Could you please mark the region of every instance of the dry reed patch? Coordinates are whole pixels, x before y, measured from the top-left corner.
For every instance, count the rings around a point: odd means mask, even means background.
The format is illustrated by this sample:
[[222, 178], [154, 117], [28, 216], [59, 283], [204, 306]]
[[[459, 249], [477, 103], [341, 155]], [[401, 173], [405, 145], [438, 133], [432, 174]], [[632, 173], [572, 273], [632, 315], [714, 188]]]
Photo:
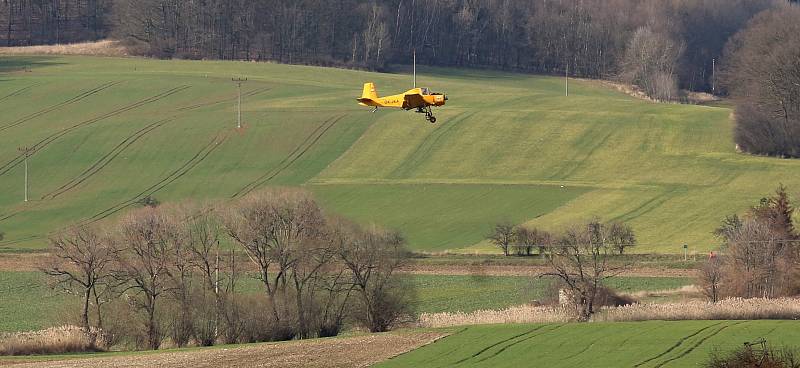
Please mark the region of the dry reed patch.
[[687, 285], [680, 288], [663, 290], [644, 291], [640, 291], [629, 293], [623, 293], [620, 295], [628, 296], [638, 300], [650, 297], [658, 297], [681, 296], [685, 298], [705, 298], [700, 289], [695, 285]]
[[88, 334], [80, 328], [75, 326], [62, 326], [39, 331], [34, 331], [0, 335], [0, 355], [22, 355], [45, 354], [59, 354], [73, 352], [83, 352], [103, 350], [106, 347], [98, 339], [91, 337], [100, 335], [98, 330], [93, 330]]
[[714, 303], [706, 301], [689, 301], [685, 302], [637, 304], [618, 307], [605, 308], [592, 318], [596, 321], [634, 321], [657, 320], [747, 320], [770, 319], [800, 319], [800, 299], [792, 298], [767, 299], [761, 298], [745, 299], [741, 298], [730, 298]]
[[499, 310], [481, 310], [468, 313], [459, 312], [451, 313], [446, 312], [442, 313], [424, 313], [419, 316], [419, 324], [421, 327], [432, 328], [454, 326], [484, 324], [525, 323], [560, 323], [574, 321], [576, 314], [574, 308], [545, 306], [523, 305]]
[[[638, 304], [616, 307], [604, 307], [592, 317], [592, 321], [609, 321], [613, 322], [657, 320], [747, 320], [770, 319], [800, 319], [800, 299], [792, 298], [770, 299], [752, 299], [732, 298], [713, 303], [699, 300], [680, 302]], [[482, 310], [469, 313], [423, 313], [419, 319], [419, 326], [431, 328], [467, 325], [515, 323], [559, 323], [575, 321], [576, 312], [574, 308], [545, 306], [523, 305], [499, 310]]]
[[0, 47], [0, 55], [76, 55], [99, 56], [129, 56], [128, 50], [120, 42], [111, 40], [101, 40], [101, 41], [66, 44], [46, 45], [13, 47]]
[[440, 332], [395, 332], [359, 336], [306, 340], [276, 343], [267, 343], [244, 345], [231, 348], [205, 348], [185, 351], [169, 352], [170, 351], [135, 355], [72, 359], [68, 360], [34, 362], [14, 365], [15, 368], [22, 367], [174, 367], [202, 368], [207, 367], [316, 367], [322, 368], [345, 367], [366, 367], [433, 342], [448, 334]]

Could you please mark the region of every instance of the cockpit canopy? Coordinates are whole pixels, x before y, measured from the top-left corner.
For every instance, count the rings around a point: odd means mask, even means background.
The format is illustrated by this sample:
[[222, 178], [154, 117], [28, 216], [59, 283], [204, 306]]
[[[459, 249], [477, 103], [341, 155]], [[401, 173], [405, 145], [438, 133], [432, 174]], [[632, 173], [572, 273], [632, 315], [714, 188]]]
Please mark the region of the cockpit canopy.
[[431, 93], [429, 89], [425, 87], [421, 87], [420, 90], [422, 95], [430, 95]]

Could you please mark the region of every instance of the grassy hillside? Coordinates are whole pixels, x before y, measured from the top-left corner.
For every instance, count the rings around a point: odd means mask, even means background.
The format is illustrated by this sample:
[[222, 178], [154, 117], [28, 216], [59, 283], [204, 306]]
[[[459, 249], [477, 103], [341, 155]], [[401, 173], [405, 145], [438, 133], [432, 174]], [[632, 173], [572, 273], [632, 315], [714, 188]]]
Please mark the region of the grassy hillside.
[[[730, 110], [724, 108], [659, 104], [638, 100], [589, 81], [571, 81], [569, 97], [563, 95], [563, 79], [471, 70], [422, 69], [420, 81], [451, 96], [447, 106], [436, 111], [440, 122], [432, 126], [415, 113], [384, 110], [373, 113], [354, 104], [364, 81], [374, 81], [382, 94], [408, 88], [409, 76], [262, 63], [28, 56], [0, 58], [0, 230], [7, 234], [0, 246], [22, 249], [43, 248], [47, 234], [73, 222], [95, 222], [112, 218], [149, 194], [162, 201], [188, 199], [228, 199], [267, 185], [301, 185], [313, 191], [326, 207], [361, 221], [387, 225], [404, 231], [413, 249], [437, 251], [446, 249], [489, 250], [483, 238], [493, 221], [504, 220], [556, 227], [573, 220], [594, 217], [631, 221], [640, 238], [640, 252], [679, 252], [683, 242], [700, 252], [716, 246], [710, 233], [723, 215], [743, 210], [783, 182], [796, 191], [800, 186], [800, 162], [736, 154], [731, 139]], [[30, 159], [30, 202], [22, 203], [22, 158], [18, 146], [34, 146], [37, 150]], [[230, 77], [249, 77], [243, 88], [245, 128], [235, 129], [235, 87]]]
[[682, 321], [678, 322], [650, 321], [651, 322], [566, 324], [562, 325], [502, 325], [472, 326], [454, 331], [453, 335], [378, 365], [376, 367], [521, 367], [695, 367], [706, 360], [713, 350], [727, 351], [763, 337], [776, 346], [797, 346], [800, 342], [800, 324], [796, 321]]

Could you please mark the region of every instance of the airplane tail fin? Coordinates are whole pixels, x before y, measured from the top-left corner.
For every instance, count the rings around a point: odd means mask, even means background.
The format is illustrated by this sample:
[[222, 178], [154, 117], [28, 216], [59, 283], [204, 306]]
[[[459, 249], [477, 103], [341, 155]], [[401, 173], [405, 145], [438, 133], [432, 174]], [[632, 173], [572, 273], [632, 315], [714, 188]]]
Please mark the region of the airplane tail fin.
[[370, 106], [375, 106], [375, 101], [378, 97], [375, 87], [374, 83], [369, 82], [364, 84], [363, 90], [361, 98], [357, 99], [361, 105]]
[[374, 83], [369, 82], [371, 83], [365, 83], [363, 89], [362, 95], [361, 98], [364, 99], [376, 99], [379, 97], [378, 96]]

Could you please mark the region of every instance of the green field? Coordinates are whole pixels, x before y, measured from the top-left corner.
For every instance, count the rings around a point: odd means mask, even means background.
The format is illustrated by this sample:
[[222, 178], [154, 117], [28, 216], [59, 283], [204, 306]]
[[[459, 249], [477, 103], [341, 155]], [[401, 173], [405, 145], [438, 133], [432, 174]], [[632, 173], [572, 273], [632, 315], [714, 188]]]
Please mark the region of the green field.
[[453, 334], [434, 343], [402, 355], [381, 364], [376, 367], [553, 367], [695, 367], [707, 360], [712, 350], [728, 351], [748, 342], [763, 338], [775, 346], [800, 346], [800, 321], [681, 321], [677, 322], [649, 321], [637, 322], [510, 325], [495, 325], [471, 326], [454, 330]]
[[[469, 312], [482, 309], [500, 309], [531, 302], [542, 298], [548, 289], [546, 281], [538, 278], [509, 276], [484, 276], [480, 275], [468, 276], [412, 275], [411, 278], [417, 290], [417, 298], [416, 309], [418, 313], [456, 312], [454, 311]], [[691, 279], [676, 277], [621, 277], [608, 280], [607, 285], [620, 292], [654, 291], [674, 289], [693, 283]]]
[[53, 290], [47, 286], [47, 276], [37, 272], [0, 272], [0, 333], [5, 332], [36, 330], [61, 324], [68, 321], [67, 312], [71, 310], [79, 310], [79, 304], [74, 304], [74, 298]]
[[[468, 312], [480, 309], [498, 309], [530, 302], [542, 296], [546, 286], [542, 280], [527, 277], [408, 275], [407, 278], [417, 291], [417, 296], [414, 307], [417, 313], [453, 312], [458, 311]], [[37, 272], [8, 272], [0, 271], [0, 333], [18, 331], [35, 330], [73, 321], [76, 313], [80, 308], [77, 297], [52, 290], [47, 284], [47, 276]], [[609, 285], [620, 291], [662, 290], [678, 288], [692, 282], [688, 278], [659, 278], [621, 277], [610, 280]], [[256, 279], [244, 278], [239, 282], [238, 291], [245, 293], [263, 293], [263, 287]]]
[[[795, 193], [800, 187], [800, 162], [736, 154], [731, 138], [730, 110], [726, 108], [653, 103], [639, 100], [590, 81], [571, 81], [569, 97], [563, 95], [563, 78], [456, 69], [421, 68], [420, 82], [449, 95], [448, 105], [436, 111], [440, 122], [432, 126], [412, 112], [382, 110], [373, 114], [354, 103], [364, 81], [374, 81], [380, 94], [406, 89], [411, 79], [406, 75], [263, 63], [210, 61], [161, 61], [148, 58], [28, 57], [0, 57], [0, 230], [7, 234], [0, 246], [20, 250], [46, 247], [46, 236], [73, 222], [92, 223], [114, 218], [149, 194], [161, 201], [227, 199], [270, 185], [302, 186], [312, 191], [327, 208], [366, 223], [376, 223], [404, 231], [412, 249], [430, 251], [453, 249], [481, 253], [491, 249], [483, 240], [493, 221], [506, 220], [556, 228], [575, 220], [593, 217], [629, 221], [641, 242], [636, 252], [678, 253], [685, 242], [696, 252], [716, 247], [711, 232], [725, 214], [740, 212], [783, 182]], [[230, 78], [244, 75], [244, 129], [235, 129], [235, 87]], [[21, 145], [37, 148], [30, 159], [30, 201], [23, 204], [23, 171]]]

